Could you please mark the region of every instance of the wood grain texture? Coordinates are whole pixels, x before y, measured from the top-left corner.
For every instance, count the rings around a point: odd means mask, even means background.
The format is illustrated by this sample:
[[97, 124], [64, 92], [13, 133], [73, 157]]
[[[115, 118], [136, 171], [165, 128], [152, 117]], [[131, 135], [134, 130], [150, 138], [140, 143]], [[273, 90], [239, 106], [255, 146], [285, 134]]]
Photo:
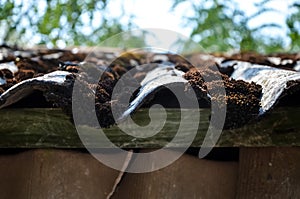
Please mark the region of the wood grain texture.
[[292, 199], [300, 197], [300, 147], [269, 147], [267, 148], [241, 148], [240, 151], [239, 174], [237, 198], [250, 199], [262, 199], [266, 198], [279, 199], [285, 198]]
[[0, 155], [0, 195], [1, 199], [55, 199], [75, 198], [76, 199], [97, 199], [106, 198], [113, 186], [115, 180], [119, 173], [118, 171], [111, 169], [101, 164], [89, 154], [73, 151], [68, 151], [47, 149], [39, 150], [32, 150], [12, 155]]
[[[4, 109], [0, 111], [0, 147], [39, 148], [82, 148], [84, 147], [70, 118], [63, 113], [60, 109]], [[223, 130], [223, 131], [216, 145], [218, 147], [261, 146], [300, 146], [300, 125], [299, 120], [300, 112], [300, 108], [288, 108], [286, 107], [275, 110], [256, 121], [249, 124], [241, 128], [230, 130]], [[103, 130], [106, 136], [116, 145], [123, 148], [160, 148], [170, 142], [174, 137], [177, 132], [180, 121], [180, 109], [167, 109], [168, 118], [163, 128], [154, 136], [143, 139], [130, 136], [115, 126]], [[194, 129], [193, 125], [187, 125], [196, 122], [185, 118], [186, 126], [185, 131], [180, 133], [178, 141], [168, 145], [174, 147], [180, 147], [188, 145], [185, 141], [186, 136], [192, 136], [192, 132], [198, 132], [191, 147], [200, 147], [206, 134], [209, 123], [210, 109], [205, 109], [195, 110], [189, 108], [184, 111], [200, 111], [200, 120], [198, 129]], [[88, 137], [90, 141], [86, 146], [93, 147], [100, 146], [110, 148], [113, 144], [100, 141], [94, 137], [99, 135], [99, 131], [85, 126], [78, 127], [83, 129], [83, 134]], [[133, 117], [137, 124], [146, 125], [149, 121], [149, 109], [141, 109], [136, 112]], [[133, 132], [136, 134], [141, 134], [144, 132]], [[161, 114], [159, 111], [154, 114]]]
[[188, 198], [192, 199], [207, 198], [220, 198], [229, 199], [235, 197], [238, 168], [238, 162], [223, 162], [204, 160], [185, 154], [172, 164], [166, 167], [154, 172], [139, 174], [126, 174], [120, 184], [118, 189], [114, 195], [113, 199], [128, 199], [153, 198], [176, 199]]

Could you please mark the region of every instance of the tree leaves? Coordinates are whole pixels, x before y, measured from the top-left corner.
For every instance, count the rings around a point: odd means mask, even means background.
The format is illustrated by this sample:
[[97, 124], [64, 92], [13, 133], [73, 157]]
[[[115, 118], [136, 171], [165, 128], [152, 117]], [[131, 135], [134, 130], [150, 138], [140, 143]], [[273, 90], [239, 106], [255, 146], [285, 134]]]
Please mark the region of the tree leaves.
[[[254, 51], [262, 53], [278, 52], [286, 50], [284, 46], [284, 42], [280, 37], [276, 38], [262, 34], [262, 30], [281, 31], [284, 29], [279, 24], [273, 23], [264, 23], [256, 27], [252, 28], [249, 27], [249, 23], [256, 18], [262, 16], [266, 13], [279, 13], [279, 11], [267, 6], [272, 0], [263, 0], [254, 4], [256, 11], [252, 15], [248, 16], [239, 8], [236, 2], [232, 1], [214, 0], [212, 1], [204, 0], [191, 3], [194, 13], [192, 17], [185, 18], [185, 22], [186, 26], [193, 27], [192, 33], [191, 34], [192, 38], [200, 38], [199, 43], [206, 51], [211, 52], [219, 51], [226, 52], [233, 50], [248, 51]], [[299, 25], [298, 32], [296, 31], [297, 27], [295, 27], [300, 18], [300, 10], [299, 13], [291, 16], [289, 21], [287, 21], [290, 32], [289, 36], [293, 42], [291, 45], [300, 46], [297, 42], [299, 42], [300, 22]], [[173, 11], [180, 4], [185, 1], [179, 0], [174, 0], [173, 7]]]
[[[31, 41], [33, 35], [38, 39], [39, 44], [52, 44], [49, 46], [56, 46], [58, 41], [62, 41], [66, 43], [66, 45], [96, 45], [101, 41], [120, 32], [125, 30], [128, 24], [121, 24], [118, 19], [112, 17], [108, 17], [102, 14], [99, 19], [94, 17], [96, 12], [105, 13], [107, 2], [106, 0], [89, 0], [85, 1], [77, 0], [30, 0], [23, 4], [15, 5], [16, 0], [0, 1], [0, 18], [2, 27], [7, 27], [7, 30], [1, 30], [6, 33], [3, 38], [0, 38], [0, 41], [13, 45], [16, 44], [23, 45]], [[21, 20], [26, 21], [30, 24], [30, 27], [23, 24]], [[29, 31], [32, 35], [27, 35], [27, 28]], [[95, 28], [93, 24], [98, 24]], [[98, 23], [93, 22], [96, 20]]]
[[300, 51], [300, 4], [296, 3], [291, 6], [290, 7], [291, 10], [293, 10], [295, 11], [291, 13], [286, 20], [286, 23], [289, 29], [289, 30], [288, 34], [291, 40], [290, 50], [293, 51]]

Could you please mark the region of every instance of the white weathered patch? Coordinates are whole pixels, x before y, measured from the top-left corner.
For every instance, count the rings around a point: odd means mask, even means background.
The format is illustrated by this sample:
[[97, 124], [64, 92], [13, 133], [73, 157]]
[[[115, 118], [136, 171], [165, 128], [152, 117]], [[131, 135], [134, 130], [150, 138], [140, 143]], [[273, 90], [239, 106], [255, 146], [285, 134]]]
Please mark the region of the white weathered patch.
[[290, 59], [283, 59], [279, 57], [268, 57], [268, 60], [272, 63], [276, 65], [283, 65], [292, 64], [294, 61]]
[[294, 61], [290, 59], [285, 59], [281, 61], [281, 63], [282, 65], [293, 64]]
[[74, 54], [76, 54], [80, 51], [79, 50], [78, 48], [74, 48], [70, 51]]
[[238, 63], [238, 61], [232, 60], [231, 61], [227, 61], [220, 64], [221, 69], [222, 68], [225, 68], [232, 67]]
[[37, 80], [46, 82], [50, 82], [61, 83], [65, 82], [67, 74], [68, 75], [72, 73], [65, 71], [55, 71], [50, 73], [49, 73], [42, 76], [26, 80], [24, 82], [28, 81]]
[[231, 76], [233, 79], [242, 80], [249, 82], [254, 82], [262, 86], [262, 91], [263, 93], [261, 101], [261, 105], [260, 114], [262, 114], [270, 109], [278, 99], [286, 87], [287, 82], [291, 80], [296, 80], [300, 79], [300, 73], [292, 71], [280, 69], [268, 66], [253, 64], [246, 62], [238, 62], [234, 67], [235, 70]]
[[0, 70], [4, 69], [8, 69], [9, 70], [13, 73], [14, 73], [18, 72], [18, 68], [12, 60], [11, 62], [1, 63], [0, 66]]
[[183, 78], [184, 72], [178, 70], [174, 68], [174, 63], [173, 65], [167, 64], [159, 64], [158, 67], [151, 71], [147, 73], [147, 74], [141, 83], [141, 86], [140, 91], [137, 96], [130, 104], [128, 108], [122, 115], [120, 119], [125, 118], [128, 116], [135, 110], [139, 107], [145, 98], [149, 95], [156, 89], [161, 86], [173, 83], [185, 83], [189, 82], [187, 80]]
[[297, 71], [298, 72], [300, 72], [300, 60], [296, 62], [296, 65], [293, 69]]
[[43, 59], [56, 59], [60, 58], [63, 54], [62, 52], [59, 52], [55, 53], [43, 55]]
[[28, 58], [32, 57], [34, 55], [33, 52], [24, 50], [16, 50], [18, 51], [14, 51], [14, 56], [19, 57], [21, 57], [26, 58], [24, 57]]
[[208, 54], [201, 54], [199, 55], [200, 59], [204, 60], [202, 61], [207, 61], [211, 60], [219, 64], [221, 64], [221, 62], [225, 59], [222, 57], [216, 57], [212, 55]]
[[6, 84], [6, 79], [4, 78], [0, 78], [0, 85], [2, 85]]
[[4, 92], [0, 97], [0, 104], [1, 102], [0, 108], [7, 106], [16, 102], [30, 94], [35, 88], [36, 90], [35, 85], [45, 84], [43, 85], [54, 84], [59, 85], [65, 82], [66, 78], [67, 75], [71, 74], [71, 73], [64, 71], [54, 71], [56, 72], [49, 73], [42, 76], [25, 80], [13, 86]]
[[159, 60], [164, 61], [168, 61], [168, 56], [165, 54], [157, 54], [155, 55], [154, 55], [152, 59], [154, 60], [152, 61], [158, 61]]
[[268, 60], [272, 63], [276, 65], [280, 65], [281, 63], [281, 58], [279, 57], [268, 57]]

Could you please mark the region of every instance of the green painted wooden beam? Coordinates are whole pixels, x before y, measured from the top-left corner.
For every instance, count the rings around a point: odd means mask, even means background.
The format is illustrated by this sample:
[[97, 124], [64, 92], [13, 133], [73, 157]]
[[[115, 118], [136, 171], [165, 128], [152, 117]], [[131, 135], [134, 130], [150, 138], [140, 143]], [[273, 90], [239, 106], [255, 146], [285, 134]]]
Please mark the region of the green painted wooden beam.
[[[82, 148], [84, 147], [70, 118], [63, 113], [60, 109], [44, 109], [4, 109], [0, 110], [0, 148], [7, 148]], [[300, 146], [300, 125], [299, 120], [300, 112], [300, 108], [291, 108], [283, 107], [275, 110], [256, 121], [238, 129], [228, 130], [223, 130], [216, 147], [248, 146]], [[116, 126], [103, 130], [112, 143], [119, 147], [126, 148], [159, 148], [164, 146], [169, 143], [177, 132], [178, 126], [180, 122], [180, 109], [167, 109], [167, 120], [162, 130], [152, 137], [143, 139], [139, 138], [135, 138], [124, 133]], [[200, 111], [200, 120], [198, 132], [191, 147], [200, 147], [207, 130], [209, 122], [210, 109], [202, 109], [198, 110], [186, 109], [182, 111]], [[80, 126], [84, 135], [89, 138], [88, 147], [100, 146], [106, 148], [111, 146], [100, 140], [95, 139], [99, 131], [86, 126]], [[149, 121], [149, 113], [147, 109], [141, 109], [134, 114], [133, 118], [139, 125], [146, 125]], [[184, 132], [180, 135], [182, 139], [170, 146], [175, 147], [181, 147], [187, 144], [183, 141], [186, 136], [191, 136], [191, 132], [196, 129], [190, 129], [187, 127]], [[185, 122], [196, 122], [188, 119]], [[154, 114], [161, 114], [159, 111]]]

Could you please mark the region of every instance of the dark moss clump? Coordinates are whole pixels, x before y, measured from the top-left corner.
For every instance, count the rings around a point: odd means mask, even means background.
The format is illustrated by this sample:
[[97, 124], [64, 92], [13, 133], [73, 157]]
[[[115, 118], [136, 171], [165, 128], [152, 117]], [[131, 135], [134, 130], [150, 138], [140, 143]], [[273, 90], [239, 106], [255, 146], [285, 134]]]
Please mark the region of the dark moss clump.
[[13, 74], [10, 70], [6, 69], [2, 69], [1, 71], [0, 69], [0, 78], [5, 79], [6, 83], [1, 85], [0, 86], [0, 94], [7, 90], [8, 89], [16, 83], [16, 79], [14, 78]]
[[115, 123], [113, 115], [112, 116], [111, 105], [112, 105], [111, 100], [113, 89], [116, 83], [116, 81], [117, 80], [109, 78], [99, 82], [96, 89], [95, 104], [96, 113], [99, 123], [101, 127], [107, 127]]
[[276, 106], [299, 106], [300, 98], [300, 80], [292, 80], [287, 82], [286, 87], [280, 97], [277, 101]]
[[[227, 109], [224, 129], [225, 128], [236, 128], [241, 126], [252, 120], [258, 116], [260, 105], [260, 99], [262, 92], [262, 87], [254, 83], [249, 83], [239, 80], [235, 80], [231, 79], [226, 75], [222, 74], [218, 71], [214, 71], [209, 67], [204, 67], [202, 68], [194, 68], [189, 70], [184, 76], [188, 80], [190, 85], [195, 91], [199, 99], [200, 100], [206, 97], [207, 93], [211, 96], [210, 100], [215, 100], [219, 106], [224, 106], [226, 103]], [[223, 95], [222, 88], [225, 88], [226, 95]], [[206, 80], [212, 80], [210, 81], [204, 81]]]
[[5, 92], [4, 89], [3, 90], [0, 86], [0, 95]]

